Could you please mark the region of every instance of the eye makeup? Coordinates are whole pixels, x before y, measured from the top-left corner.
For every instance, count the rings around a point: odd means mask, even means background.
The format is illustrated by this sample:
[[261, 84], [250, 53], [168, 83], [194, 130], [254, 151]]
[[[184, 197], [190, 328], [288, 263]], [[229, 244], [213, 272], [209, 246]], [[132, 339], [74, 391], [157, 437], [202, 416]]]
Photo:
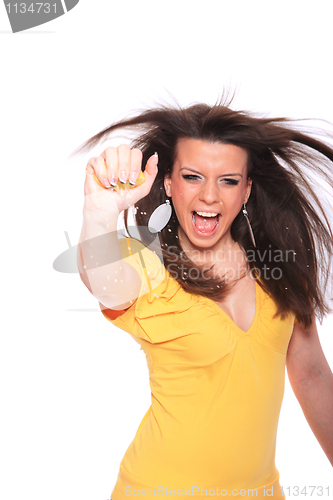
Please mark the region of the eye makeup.
[[[186, 180], [190, 181], [194, 181], [201, 178], [196, 175], [188, 174], [184, 175], [181, 176]], [[237, 185], [239, 182], [240, 181], [235, 179], [229, 178], [224, 178], [223, 180], [226, 184], [231, 185]]]

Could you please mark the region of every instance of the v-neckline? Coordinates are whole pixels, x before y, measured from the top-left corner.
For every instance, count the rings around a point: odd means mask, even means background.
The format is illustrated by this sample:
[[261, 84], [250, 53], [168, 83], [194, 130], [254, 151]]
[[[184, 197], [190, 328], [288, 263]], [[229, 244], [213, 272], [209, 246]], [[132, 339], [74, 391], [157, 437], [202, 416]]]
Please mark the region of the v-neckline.
[[245, 336], [245, 335], [249, 335], [255, 326], [256, 325], [260, 310], [260, 296], [259, 298], [260, 287], [257, 283], [256, 279], [255, 282], [255, 298], [256, 302], [255, 307], [255, 314], [252, 322], [248, 330], [246, 331], [241, 329], [231, 318], [213, 299], [208, 299], [212, 304], [215, 309], [224, 317], [228, 320], [228, 321], [240, 335]]

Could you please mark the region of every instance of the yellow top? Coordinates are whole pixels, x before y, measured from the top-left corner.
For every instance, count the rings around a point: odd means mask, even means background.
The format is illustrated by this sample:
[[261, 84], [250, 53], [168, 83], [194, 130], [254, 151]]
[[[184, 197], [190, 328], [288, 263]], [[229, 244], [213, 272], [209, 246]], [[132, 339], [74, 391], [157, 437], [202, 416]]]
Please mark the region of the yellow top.
[[[152, 402], [121, 462], [117, 482], [111, 494], [112, 500], [123, 500], [130, 497], [163, 498], [167, 496], [205, 498], [229, 496], [233, 499], [238, 498], [277, 499], [285, 498], [279, 483], [279, 474], [275, 464], [275, 450], [278, 421], [284, 390], [286, 352], [293, 328], [295, 315], [291, 314], [284, 319], [273, 317], [277, 307], [256, 282], [256, 313], [252, 324], [247, 332], [241, 330], [213, 300], [186, 292], [161, 263], [157, 255], [146, 248], [128, 258], [136, 240], [120, 239], [123, 258], [140, 273], [142, 286], [139, 298], [126, 311], [113, 311], [100, 306], [105, 317], [118, 327], [126, 331], [139, 343], [147, 358]], [[142, 255], [146, 268], [142, 268]], [[248, 489], [257, 489], [253, 494]]]

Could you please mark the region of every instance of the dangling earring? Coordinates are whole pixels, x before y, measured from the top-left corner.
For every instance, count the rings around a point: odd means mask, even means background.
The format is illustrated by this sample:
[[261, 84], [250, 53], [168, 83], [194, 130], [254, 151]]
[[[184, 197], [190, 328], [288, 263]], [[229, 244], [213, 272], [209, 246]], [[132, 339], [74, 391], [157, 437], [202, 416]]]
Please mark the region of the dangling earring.
[[168, 199], [167, 198], [166, 202], [157, 207], [153, 212], [150, 217], [148, 223], [148, 228], [151, 233], [156, 233], [162, 230], [168, 223], [171, 217], [172, 212], [172, 208]]
[[248, 215], [248, 214], [245, 203], [243, 205], [243, 210], [242, 210], [245, 217], [246, 218], [250, 233], [252, 241], [254, 247], [256, 247], [255, 239], [254, 236], [253, 232]]

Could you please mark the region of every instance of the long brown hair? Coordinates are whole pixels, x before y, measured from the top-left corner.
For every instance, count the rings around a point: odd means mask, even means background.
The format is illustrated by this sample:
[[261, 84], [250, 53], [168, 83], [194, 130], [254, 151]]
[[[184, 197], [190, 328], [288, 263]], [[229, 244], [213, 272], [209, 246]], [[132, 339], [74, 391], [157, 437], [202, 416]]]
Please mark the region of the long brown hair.
[[[143, 153], [142, 171], [150, 156], [157, 150], [159, 158], [158, 172], [150, 193], [136, 204], [135, 220], [138, 225], [142, 242], [149, 245], [154, 238], [147, 228], [149, 218], [153, 211], [168, 198], [164, 186], [164, 177], [171, 174], [177, 151], [177, 145], [182, 138], [199, 139], [216, 143], [232, 144], [244, 148], [248, 154], [248, 175], [252, 180], [252, 188], [247, 207], [256, 242], [256, 249], [252, 244], [248, 227], [241, 210], [231, 226], [232, 237], [246, 251], [250, 268], [258, 279], [258, 283], [275, 301], [277, 308], [276, 314], [283, 318], [289, 312], [293, 312], [301, 323], [309, 327], [313, 313], [321, 320], [330, 310], [326, 293], [331, 291], [331, 266], [333, 250], [332, 230], [324, 209], [313, 186], [313, 174], [327, 187], [331, 196], [333, 189], [333, 150], [330, 145], [301, 130], [296, 121], [285, 118], [273, 118], [257, 117], [252, 113], [230, 110], [230, 103], [220, 101], [216, 105], [197, 104], [186, 107], [165, 105], [141, 112], [137, 116], [114, 123], [84, 143], [76, 152], [87, 151], [115, 130], [128, 127], [138, 131], [139, 135], [132, 143], [132, 147], [140, 148]], [[167, 226], [159, 233], [165, 268], [177, 271], [171, 274], [186, 291], [214, 299], [221, 296], [227, 288], [224, 277], [208, 279], [213, 266], [209, 270], [185, 257], [178, 236], [179, 223], [174, 210]], [[124, 212], [125, 227], [128, 232], [128, 209]]]

